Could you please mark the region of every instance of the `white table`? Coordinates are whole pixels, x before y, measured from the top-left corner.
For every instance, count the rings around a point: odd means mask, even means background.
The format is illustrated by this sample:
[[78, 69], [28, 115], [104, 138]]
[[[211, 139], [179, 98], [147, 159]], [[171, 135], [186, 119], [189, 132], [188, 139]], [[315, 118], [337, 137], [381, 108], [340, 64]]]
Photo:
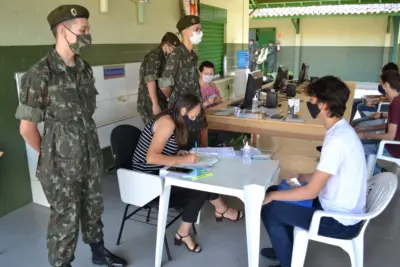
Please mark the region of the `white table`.
[[260, 214], [266, 188], [277, 182], [279, 171], [279, 162], [274, 160], [266, 161], [254, 161], [249, 165], [244, 165], [239, 157], [222, 159], [211, 168], [215, 175], [195, 181], [182, 178], [175, 174], [169, 174], [165, 177], [164, 190], [160, 197], [158, 219], [156, 248], [155, 267], [161, 267], [165, 232], [171, 187], [173, 186], [232, 196], [239, 198], [245, 203], [245, 212], [247, 243], [248, 259], [248, 267], [259, 267], [260, 229]]

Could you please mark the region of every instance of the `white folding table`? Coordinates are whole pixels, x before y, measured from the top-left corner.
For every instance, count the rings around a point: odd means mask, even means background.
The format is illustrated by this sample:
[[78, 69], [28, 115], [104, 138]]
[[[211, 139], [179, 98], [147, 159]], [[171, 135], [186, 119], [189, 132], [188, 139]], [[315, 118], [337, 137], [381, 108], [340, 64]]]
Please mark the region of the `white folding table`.
[[279, 162], [274, 160], [261, 161], [254, 161], [249, 165], [243, 164], [240, 157], [223, 158], [211, 168], [214, 175], [194, 181], [190, 179], [180, 178], [180, 176], [174, 173], [170, 173], [165, 176], [164, 187], [164, 191], [160, 197], [158, 219], [156, 248], [155, 263], [155, 267], [160, 267], [162, 262], [162, 257], [166, 224], [171, 188], [173, 186], [237, 197], [243, 201], [245, 205], [246, 235], [247, 237], [248, 267], [259, 267], [260, 229], [260, 216], [262, 204], [265, 194], [266, 189], [277, 182], [280, 169]]

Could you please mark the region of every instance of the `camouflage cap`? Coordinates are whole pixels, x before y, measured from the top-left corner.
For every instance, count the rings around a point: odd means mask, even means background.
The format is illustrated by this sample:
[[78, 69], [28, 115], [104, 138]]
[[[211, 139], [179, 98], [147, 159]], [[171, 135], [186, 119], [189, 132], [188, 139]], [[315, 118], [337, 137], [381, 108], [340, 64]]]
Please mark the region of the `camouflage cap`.
[[178, 22], [176, 26], [179, 32], [183, 31], [184, 29], [188, 28], [193, 25], [198, 24], [200, 24], [200, 17], [191, 15], [189, 15], [181, 18]]
[[180, 43], [181, 42], [177, 35], [173, 33], [169, 32], [167, 32], [163, 37], [161, 43], [168, 43], [174, 46], [178, 46]]
[[89, 12], [85, 7], [78, 5], [62, 5], [51, 11], [47, 17], [48, 23], [49, 23], [51, 28], [52, 28], [62, 22], [78, 18], [84, 18], [88, 19], [89, 17]]

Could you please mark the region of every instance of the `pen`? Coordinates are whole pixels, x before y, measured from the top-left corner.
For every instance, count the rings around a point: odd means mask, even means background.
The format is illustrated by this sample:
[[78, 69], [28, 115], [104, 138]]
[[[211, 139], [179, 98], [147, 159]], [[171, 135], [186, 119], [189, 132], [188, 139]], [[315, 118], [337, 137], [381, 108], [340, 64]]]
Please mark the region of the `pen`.
[[195, 143], [195, 153], [197, 154], [198, 153], [198, 149], [196, 148], [198, 148], [197, 141]]

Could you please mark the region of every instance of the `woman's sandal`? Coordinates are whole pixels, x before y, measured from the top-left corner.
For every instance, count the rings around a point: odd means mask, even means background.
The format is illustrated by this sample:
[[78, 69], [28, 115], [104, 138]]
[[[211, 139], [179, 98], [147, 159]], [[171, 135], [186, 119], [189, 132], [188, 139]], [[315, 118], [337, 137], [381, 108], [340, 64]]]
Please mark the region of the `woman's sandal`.
[[223, 219], [226, 219], [230, 221], [236, 222], [240, 220], [244, 217], [244, 213], [238, 210], [237, 211], [237, 218], [233, 220], [224, 216], [224, 215], [229, 209], [229, 207], [227, 207], [226, 211], [222, 213], [221, 213], [217, 211], [214, 211], [220, 215], [222, 216], [220, 217], [215, 216], [216, 222], [222, 222]]
[[178, 239], [175, 235], [174, 240], [174, 244], [177, 246], [181, 246], [183, 243], [189, 251], [195, 253], [199, 253], [202, 251], [201, 247], [198, 251], [197, 249], [199, 248], [199, 244], [193, 241], [194, 243], [194, 248], [192, 249], [190, 249], [187, 243], [183, 241], [183, 239], [190, 236], [190, 234], [189, 234], [185, 236], [181, 236], [177, 231], [176, 234], [177, 235], [180, 237]]

